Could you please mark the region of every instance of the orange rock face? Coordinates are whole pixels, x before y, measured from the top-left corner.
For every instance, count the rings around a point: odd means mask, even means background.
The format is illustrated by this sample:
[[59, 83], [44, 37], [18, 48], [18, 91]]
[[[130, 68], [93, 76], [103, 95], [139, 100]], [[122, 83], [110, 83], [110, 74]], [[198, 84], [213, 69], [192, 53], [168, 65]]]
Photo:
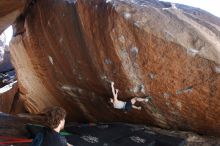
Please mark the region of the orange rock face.
[[20, 1], [12, 0], [1, 0], [0, 5], [0, 33], [2, 33], [4, 29], [5, 29], [14, 22], [17, 17], [22, 13], [24, 8], [27, 1], [28, 0], [18, 0]]
[[[166, 128], [189, 130], [207, 134], [220, 135], [220, 66], [220, 34], [220, 20], [206, 12], [193, 8], [177, 5], [172, 7], [167, 3], [155, 1], [146, 1], [136, 0], [132, 1], [114, 0], [65, 0], [61, 1], [47, 0], [37, 0], [26, 13], [24, 21], [16, 23], [23, 24], [23, 28], [15, 28], [16, 30], [23, 29], [23, 33], [14, 37], [10, 45], [12, 60], [17, 72], [19, 87], [24, 104], [27, 110], [32, 113], [36, 113], [46, 107], [53, 105], [58, 105], [67, 109], [69, 118], [73, 121], [114, 122], [125, 122], [150, 124]], [[150, 95], [152, 99], [146, 104], [141, 104], [143, 109], [139, 111], [134, 110], [126, 114], [111, 107], [108, 100], [112, 97], [109, 81], [114, 81], [119, 91], [120, 99], [126, 101], [136, 96], [144, 97]]]
[[[11, 88], [11, 89], [5, 92], [0, 94], [0, 111], [6, 113], [10, 113], [14, 112], [13, 109], [15, 103], [12, 101], [16, 101], [16, 94], [18, 91], [18, 87], [17, 83], [9, 85], [8, 86], [7, 84], [7, 88]], [[5, 89], [6, 87], [6, 86], [4, 87]], [[1, 90], [2, 92], [2, 89]]]

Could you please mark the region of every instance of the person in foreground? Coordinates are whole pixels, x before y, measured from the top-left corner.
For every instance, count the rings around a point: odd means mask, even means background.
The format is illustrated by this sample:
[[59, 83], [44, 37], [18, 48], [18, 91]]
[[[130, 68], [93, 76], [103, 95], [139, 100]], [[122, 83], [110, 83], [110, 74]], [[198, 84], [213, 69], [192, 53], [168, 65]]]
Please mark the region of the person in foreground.
[[[31, 146], [68, 146], [74, 146], [68, 143], [67, 142], [66, 138], [60, 135], [59, 132], [63, 129], [64, 129], [65, 122], [66, 112], [63, 108], [59, 107], [52, 107], [44, 110], [42, 114], [43, 114], [43, 116], [44, 122], [46, 126], [41, 134], [42, 135], [40, 139], [41, 140], [40, 145], [38, 141], [37, 143], [39, 144], [32, 144], [34, 143], [33, 141]], [[36, 138], [33, 140], [34, 141]]]
[[139, 102], [148, 102], [150, 97], [150, 96], [145, 98], [141, 98], [137, 97], [132, 98], [130, 101], [126, 102], [119, 100], [118, 99], [118, 94], [119, 90], [114, 88], [114, 82], [111, 82], [111, 86], [113, 95], [113, 98], [110, 99], [111, 103], [112, 103], [114, 108], [119, 109], [125, 110], [125, 112], [129, 112], [132, 108], [136, 109], [141, 110], [141, 109], [140, 105], [139, 107], [134, 104], [138, 101]]

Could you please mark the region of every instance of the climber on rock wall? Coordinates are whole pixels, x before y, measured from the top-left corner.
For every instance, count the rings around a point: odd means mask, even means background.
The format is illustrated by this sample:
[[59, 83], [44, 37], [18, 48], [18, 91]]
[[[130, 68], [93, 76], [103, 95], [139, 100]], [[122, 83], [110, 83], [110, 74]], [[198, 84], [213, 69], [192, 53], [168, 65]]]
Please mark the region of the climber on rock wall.
[[110, 99], [111, 103], [112, 103], [114, 108], [119, 109], [125, 110], [125, 112], [129, 112], [132, 108], [136, 109], [141, 110], [141, 107], [140, 106], [136, 106], [135, 104], [137, 101], [140, 102], [148, 102], [150, 97], [143, 98], [135, 97], [130, 100], [131, 101], [126, 102], [119, 100], [118, 99], [118, 94], [119, 90], [114, 88], [114, 82], [111, 82], [111, 86], [113, 95], [113, 98]]

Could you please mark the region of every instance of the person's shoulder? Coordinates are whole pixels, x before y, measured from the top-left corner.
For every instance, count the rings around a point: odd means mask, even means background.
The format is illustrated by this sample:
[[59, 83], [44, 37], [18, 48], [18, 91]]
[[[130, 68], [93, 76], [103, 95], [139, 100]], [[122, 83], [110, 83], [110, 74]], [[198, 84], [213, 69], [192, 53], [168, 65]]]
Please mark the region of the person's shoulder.
[[67, 146], [67, 143], [66, 138], [61, 135], [55, 131], [50, 129], [46, 129], [45, 135], [44, 138], [44, 143], [48, 146], [48, 145], [57, 146]]

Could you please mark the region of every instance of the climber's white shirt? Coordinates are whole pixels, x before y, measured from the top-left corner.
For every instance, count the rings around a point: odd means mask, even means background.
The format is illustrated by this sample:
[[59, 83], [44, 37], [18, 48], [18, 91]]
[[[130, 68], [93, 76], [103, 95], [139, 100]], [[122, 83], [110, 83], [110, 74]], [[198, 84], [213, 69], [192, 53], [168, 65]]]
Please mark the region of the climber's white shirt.
[[115, 100], [113, 103], [113, 107], [117, 109], [124, 109], [125, 107], [126, 102], [121, 101], [119, 100]]

